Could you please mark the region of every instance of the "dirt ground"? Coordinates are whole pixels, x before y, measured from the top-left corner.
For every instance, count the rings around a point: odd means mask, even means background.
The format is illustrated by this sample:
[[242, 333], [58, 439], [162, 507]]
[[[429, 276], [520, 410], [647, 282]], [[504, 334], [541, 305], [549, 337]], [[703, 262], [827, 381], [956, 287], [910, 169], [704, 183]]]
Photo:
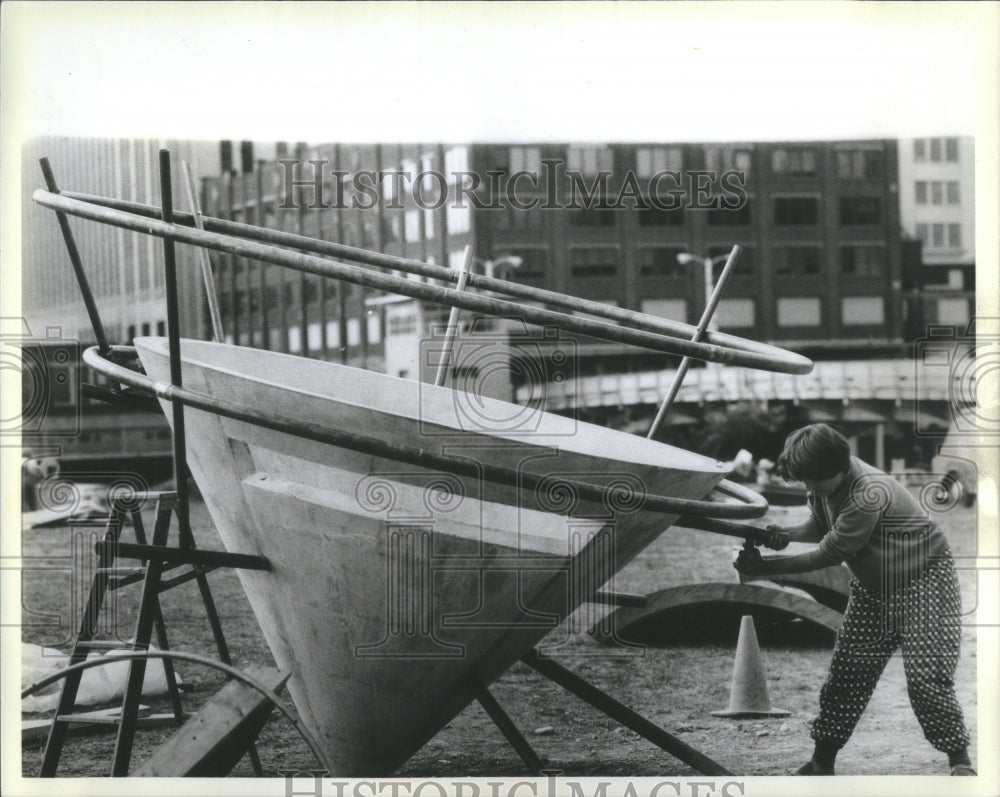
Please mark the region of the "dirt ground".
[[[800, 626], [757, 627], [772, 705], [789, 710], [788, 717], [757, 720], [721, 719], [710, 714], [728, 704], [738, 618], [724, 621], [732, 626], [728, 642], [649, 644], [637, 649], [599, 641], [585, 632], [598, 617], [580, 614], [572, 619], [583, 632], [562, 627], [545, 640], [557, 661], [738, 775], [781, 775], [805, 761], [811, 750], [808, 728], [829, 661], [832, 643], [822, 635], [803, 633]], [[490, 689], [548, 766], [569, 776], [691, 776], [697, 772], [520, 663], [495, 683]], [[892, 659], [855, 734], [838, 759], [838, 775], [947, 775], [946, 759], [925, 741], [907, 699], [901, 659]], [[37, 563], [23, 573], [24, 642], [67, 649], [90, 578], [73, 577], [67, 563], [74, 549], [82, 560], [89, 556], [90, 543], [72, 548], [68, 526], [23, 532], [24, 555]], [[617, 575], [615, 590], [644, 594], [684, 583], [738, 580], [731, 564], [738, 540], [673, 527]], [[518, 776], [528, 769], [477, 704], [467, 708], [396, 773], [404, 777]], [[209, 576], [234, 662], [239, 666], [272, 662], [235, 574], [217, 570]], [[172, 648], [210, 654], [215, 649], [195, 585], [189, 583], [162, 596]], [[317, 764], [289, 721], [275, 712], [257, 742], [265, 775], [275, 777], [279, 770], [308, 770]], [[115, 735], [106, 732], [70, 737], [57, 772], [61, 776], [104, 776], [109, 770]], [[971, 751], [976, 759], [976, 630], [971, 620], [965, 626], [956, 688], [974, 739]], [[976, 552], [976, 508], [957, 507], [938, 517], [959, 560]], [[218, 672], [184, 663], [178, 669], [191, 688], [184, 696], [186, 708], [194, 711], [224, 683]], [[222, 547], [201, 501], [192, 503], [192, 521], [200, 548]], [[171, 729], [139, 731], [132, 758], [133, 766], [153, 753], [171, 733]], [[138, 592], [125, 591], [116, 605], [124, 639], [130, 636]], [[44, 742], [25, 742], [21, 753], [24, 777], [38, 774]], [[959, 570], [965, 612], [974, 611], [977, 599], [976, 573]], [[768, 520], [785, 521], [803, 510], [774, 507]], [[245, 758], [232, 774], [247, 778], [254, 774]], [[166, 700], [144, 700], [154, 711], [169, 711]]]

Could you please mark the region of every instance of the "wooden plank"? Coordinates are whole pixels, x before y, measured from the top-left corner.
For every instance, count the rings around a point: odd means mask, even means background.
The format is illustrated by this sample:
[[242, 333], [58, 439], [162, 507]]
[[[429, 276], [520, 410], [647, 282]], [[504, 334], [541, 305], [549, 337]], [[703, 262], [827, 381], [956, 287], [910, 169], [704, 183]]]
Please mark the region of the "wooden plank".
[[[271, 701], [255, 689], [235, 679], [228, 682], [151, 757], [130, 774], [137, 777], [219, 777], [228, 774], [250, 747], [268, 718], [273, 708]], [[250, 666], [245, 673], [273, 691], [281, 691], [291, 673], [259, 666]]]
[[[113, 725], [117, 723], [121, 708], [117, 707], [76, 715], [76, 720], [70, 722], [68, 729], [70, 733], [91, 732], [105, 732], [112, 729]], [[173, 713], [161, 713], [151, 714], [148, 706], [140, 705], [137, 728], [154, 728], [177, 723]], [[22, 720], [22, 741], [26, 741], [46, 737], [52, 724], [52, 718]]]

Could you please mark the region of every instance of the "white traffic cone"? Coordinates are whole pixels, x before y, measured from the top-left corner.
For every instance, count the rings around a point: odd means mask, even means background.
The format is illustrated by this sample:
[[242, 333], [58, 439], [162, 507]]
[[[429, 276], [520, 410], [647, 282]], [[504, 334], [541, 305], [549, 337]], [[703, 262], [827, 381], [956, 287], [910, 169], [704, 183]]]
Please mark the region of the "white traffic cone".
[[768, 717], [787, 716], [790, 712], [786, 710], [772, 708], [769, 697], [752, 616], [745, 614], [742, 618], [736, 653], [729, 704], [727, 710], [713, 711], [713, 716], [737, 718]]

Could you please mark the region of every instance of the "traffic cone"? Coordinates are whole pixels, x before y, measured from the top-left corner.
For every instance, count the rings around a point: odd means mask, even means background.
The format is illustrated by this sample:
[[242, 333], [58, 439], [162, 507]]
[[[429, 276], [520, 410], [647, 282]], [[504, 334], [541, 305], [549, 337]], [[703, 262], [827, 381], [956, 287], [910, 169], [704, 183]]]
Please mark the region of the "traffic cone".
[[752, 615], [744, 615], [742, 618], [736, 653], [729, 704], [727, 710], [713, 711], [712, 716], [739, 718], [787, 716], [790, 712], [786, 710], [772, 708], [769, 697]]

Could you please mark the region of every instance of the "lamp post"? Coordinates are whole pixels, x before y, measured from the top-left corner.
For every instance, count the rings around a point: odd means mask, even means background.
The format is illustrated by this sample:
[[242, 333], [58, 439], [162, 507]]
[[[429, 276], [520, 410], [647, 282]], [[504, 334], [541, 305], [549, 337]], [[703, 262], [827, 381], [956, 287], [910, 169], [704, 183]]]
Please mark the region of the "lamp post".
[[523, 258], [513, 255], [505, 255], [495, 259], [478, 261], [483, 265], [485, 276], [492, 278], [495, 276], [498, 278], [504, 278], [500, 275], [506, 270], [514, 270], [520, 267], [523, 262]]
[[[696, 342], [701, 340], [706, 330], [715, 329], [714, 320], [715, 311], [731, 275], [742, 253], [742, 248], [735, 244], [730, 253], [724, 256], [702, 258], [689, 252], [678, 254], [678, 260], [682, 265], [702, 260], [705, 272], [706, 304], [693, 338]], [[678, 368], [673, 383], [654, 420], [647, 435], [648, 439], [654, 437], [676, 397], [690, 364], [690, 357], [685, 355]], [[713, 289], [713, 268], [716, 260], [726, 259], [726, 264], [720, 276], [718, 284]]]
[[[714, 288], [714, 268], [716, 264], [725, 262], [728, 258], [730, 254], [719, 255], [715, 257], [704, 257], [688, 252], [682, 252], [677, 255], [677, 261], [682, 265], [687, 265], [698, 262], [702, 262], [704, 278], [704, 284], [706, 303], [713, 292]], [[718, 331], [718, 325], [713, 313], [713, 317], [709, 320], [708, 329], [712, 331]]]

